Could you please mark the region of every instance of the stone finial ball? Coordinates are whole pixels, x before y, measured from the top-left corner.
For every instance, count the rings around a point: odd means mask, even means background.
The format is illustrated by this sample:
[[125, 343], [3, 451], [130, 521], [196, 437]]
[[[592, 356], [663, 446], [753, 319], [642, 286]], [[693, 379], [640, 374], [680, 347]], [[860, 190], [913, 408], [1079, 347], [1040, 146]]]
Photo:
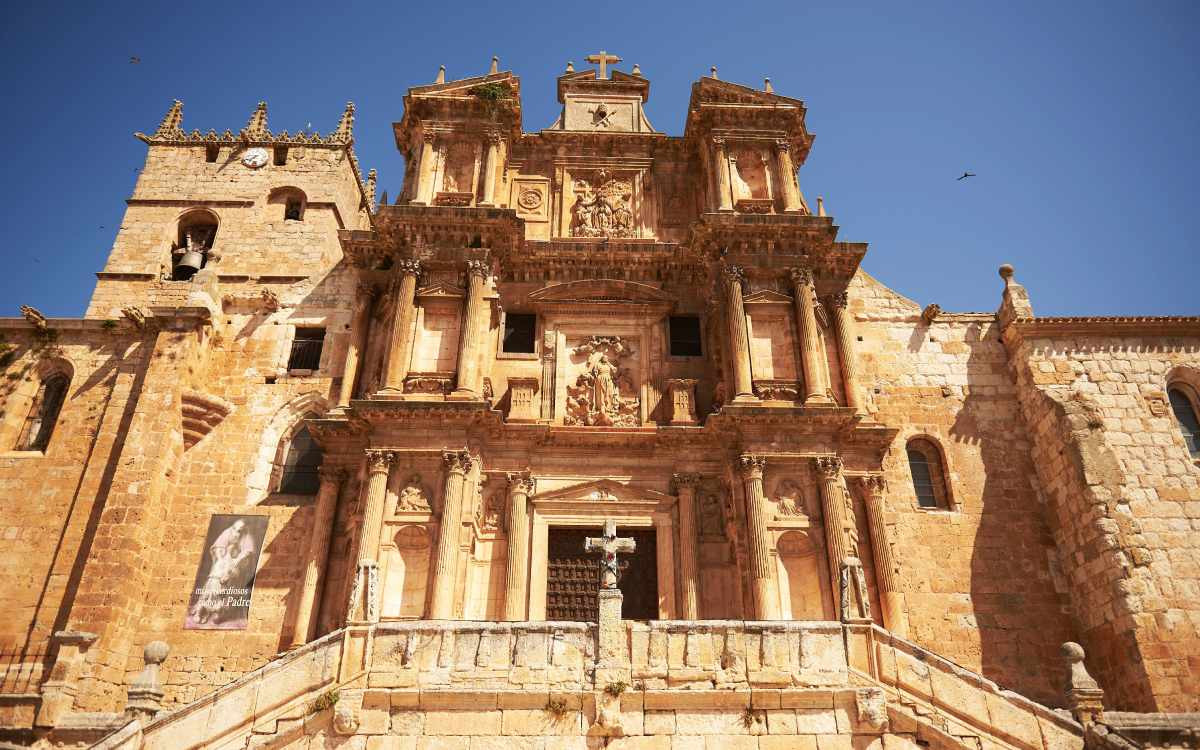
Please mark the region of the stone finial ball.
[[169, 652], [169, 646], [166, 642], [159, 640], [155, 640], [146, 644], [143, 651], [145, 664], [161, 664], [166, 658]]
[[1003, 279], [1007, 280], [1013, 277], [1014, 273], [1014, 267], [1010, 264], [1006, 263], [1001, 265], [998, 270], [999, 274]]
[[1084, 650], [1080, 644], [1073, 642], [1064, 642], [1061, 647], [1060, 651], [1064, 659], [1070, 662], [1080, 662], [1085, 658], [1085, 654]]

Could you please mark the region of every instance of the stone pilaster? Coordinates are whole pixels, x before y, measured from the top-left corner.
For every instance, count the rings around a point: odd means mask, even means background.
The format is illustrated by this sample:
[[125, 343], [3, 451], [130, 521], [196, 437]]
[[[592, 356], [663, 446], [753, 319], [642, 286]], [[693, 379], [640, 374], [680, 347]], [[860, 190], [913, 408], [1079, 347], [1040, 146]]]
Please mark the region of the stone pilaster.
[[724, 212], [732, 211], [732, 201], [729, 170], [729, 159], [725, 139], [719, 136], [713, 138], [713, 146], [714, 152], [713, 167], [716, 172], [718, 189], [718, 210]]
[[858, 382], [857, 351], [853, 316], [848, 309], [848, 292], [841, 292], [832, 296], [833, 317], [838, 343], [846, 405], [861, 415], [867, 414]]
[[895, 579], [896, 565], [887, 532], [885, 517], [885, 484], [882, 475], [869, 475], [861, 480], [865, 495], [865, 506], [871, 537], [872, 553], [882, 612], [884, 626], [898, 636], [906, 637], [908, 629], [902, 594], [898, 590]]
[[728, 331], [733, 378], [729, 395], [731, 401], [758, 401], [753, 393], [751, 363], [747, 327], [742, 290], [743, 272], [739, 266], [727, 266], [722, 269], [722, 284], [725, 300], [725, 315]]
[[436, 169], [436, 153], [434, 148], [435, 136], [432, 132], [423, 132], [420, 159], [418, 165], [418, 179], [417, 198], [412, 202], [427, 205], [432, 204], [434, 192], [434, 180]]
[[776, 140], [775, 146], [776, 162], [782, 185], [782, 194], [784, 201], [784, 211], [791, 212], [799, 211], [802, 207], [796, 182], [795, 169], [790, 152], [790, 144], [785, 140]]
[[522, 621], [527, 619], [528, 580], [529, 574], [529, 539], [528, 498], [533, 490], [533, 482], [527, 471], [507, 474], [509, 498], [507, 524], [508, 541], [505, 602], [505, 619], [509, 621]]
[[485, 287], [488, 274], [488, 267], [484, 262], [473, 260], [466, 263], [467, 291], [458, 357], [457, 387], [452, 396], [461, 399], [476, 399], [480, 397], [481, 389], [480, 364], [480, 352], [483, 336], [480, 328], [485, 315], [484, 302]]
[[357, 288], [349, 341], [346, 354], [338, 402], [339, 407], [346, 408], [353, 396], [361, 362], [368, 338], [371, 306], [377, 291], [373, 284], [360, 283]]
[[498, 133], [490, 133], [487, 137], [487, 145], [486, 154], [482, 171], [482, 199], [479, 206], [491, 206], [495, 204], [495, 184], [501, 138]]
[[431, 612], [431, 619], [450, 619], [453, 615], [453, 610], [463, 498], [467, 476], [472, 467], [473, 460], [466, 450], [444, 452], [443, 456], [447, 467], [447, 474], [437, 546]]
[[394, 452], [380, 449], [366, 449], [368, 480], [358, 547], [359, 559], [347, 613], [347, 622], [378, 622], [379, 608], [378, 556], [389, 473], [395, 458]]
[[292, 646], [296, 647], [312, 640], [315, 635], [317, 618], [315, 608], [320, 599], [333, 524], [333, 519], [342, 485], [348, 473], [340, 467], [328, 467], [322, 466], [319, 471], [320, 483], [317, 495], [313, 524], [306, 559], [305, 576], [298, 604], [292, 637]]
[[795, 315], [800, 339], [801, 356], [805, 383], [805, 405], [829, 405], [833, 402], [829, 395], [829, 378], [826, 355], [821, 346], [821, 340], [815, 310], [813, 272], [807, 268], [791, 268], [790, 275], [793, 287]]
[[417, 282], [420, 271], [420, 264], [414, 260], [402, 260], [397, 263], [398, 286], [393, 313], [393, 321], [387, 359], [384, 391], [396, 394], [403, 393], [404, 381], [408, 374], [412, 354], [413, 338], [412, 330], [416, 312], [414, 303]]
[[697, 474], [680, 473], [674, 475], [673, 479], [678, 499], [677, 503], [679, 530], [679, 557], [681, 618], [691, 620], [699, 619], [698, 573], [699, 569], [698, 550], [698, 540], [695, 495], [700, 478]]
[[743, 453], [738, 460], [745, 491], [748, 541], [752, 583], [754, 590], [755, 607], [754, 618], [761, 620], [779, 619], [778, 608], [774, 589], [770, 550], [771, 546], [767, 524], [767, 511], [763, 485], [763, 473], [766, 458]]
[[836, 456], [824, 456], [813, 459], [819, 479], [820, 496], [833, 595], [836, 611], [843, 611], [845, 607], [842, 594], [843, 567], [851, 560], [857, 562], [856, 552], [853, 548], [848, 525], [853, 523], [853, 518], [848, 518], [846, 496], [842, 486], [842, 460]]

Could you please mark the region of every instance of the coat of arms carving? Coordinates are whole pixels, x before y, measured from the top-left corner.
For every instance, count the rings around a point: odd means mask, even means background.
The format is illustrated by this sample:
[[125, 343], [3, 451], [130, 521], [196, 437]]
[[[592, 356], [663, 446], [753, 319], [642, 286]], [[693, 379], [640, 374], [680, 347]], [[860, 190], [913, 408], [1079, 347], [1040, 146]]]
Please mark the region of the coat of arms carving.
[[571, 208], [570, 236], [575, 237], [637, 237], [632, 206], [633, 188], [631, 180], [614, 176], [608, 170], [600, 170], [590, 179], [576, 179], [574, 183], [575, 202]]
[[564, 424], [571, 425], [629, 427], [639, 426], [640, 403], [635, 386], [628, 369], [622, 367], [621, 362], [633, 353], [629, 345], [618, 336], [593, 336], [571, 350], [573, 357], [583, 359], [584, 370], [577, 378], [575, 384], [567, 386], [567, 406]]

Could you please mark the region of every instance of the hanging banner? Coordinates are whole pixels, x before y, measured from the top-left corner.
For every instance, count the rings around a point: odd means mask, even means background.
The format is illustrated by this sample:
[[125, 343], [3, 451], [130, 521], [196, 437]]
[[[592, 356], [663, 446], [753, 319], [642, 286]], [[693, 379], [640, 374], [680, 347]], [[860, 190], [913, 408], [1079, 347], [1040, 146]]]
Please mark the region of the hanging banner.
[[210, 629], [241, 630], [247, 627], [249, 611], [258, 563], [268, 524], [268, 517], [260, 515], [214, 515], [210, 520], [203, 553], [188, 606], [184, 629]]

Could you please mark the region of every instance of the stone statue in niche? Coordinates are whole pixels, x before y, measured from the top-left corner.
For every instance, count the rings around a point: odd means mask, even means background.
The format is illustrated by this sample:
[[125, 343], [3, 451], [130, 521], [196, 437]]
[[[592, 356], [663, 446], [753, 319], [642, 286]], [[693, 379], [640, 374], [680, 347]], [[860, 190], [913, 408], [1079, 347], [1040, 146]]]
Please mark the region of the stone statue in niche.
[[700, 495], [700, 511], [699, 515], [700, 531], [701, 536], [724, 536], [724, 526], [722, 505], [719, 497], [710, 491]]
[[804, 497], [800, 486], [794, 481], [789, 479], [780, 482], [776, 489], [775, 500], [780, 515], [791, 517], [799, 517], [806, 516]]
[[430, 506], [427, 495], [421, 483], [420, 476], [414, 474], [399, 493], [396, 509], [401, 512], [430, 511]]
[[606, 170], [599, 170], [593, 180], [577, 179], [574, 183], [575, 201], [571, 209], [572, 215], [570, 233], [572, 237], [635, 237], [636, 233], [631, 205], [633, 191], [631, 181], [614, 177]]
[[563, 423], [571, 425], [631, 427], [639, 424], [639, 398], [635, 395], [636, 389], [628, 371], [620, 366], [620, 361], [633, 353], [629, 346], [618, 336], [594, 336], [572, 350], [573, 357], [582, 358], [585, 370], [578, 377], [574, 385], [568, 385], [567, 408]]
[[499, 529], [502, 511], [505, 500], [505, 493], [501, 491], [496, 491], [487, 495], [477, 508], [476, 522], [484, 531], [495, 531]]

